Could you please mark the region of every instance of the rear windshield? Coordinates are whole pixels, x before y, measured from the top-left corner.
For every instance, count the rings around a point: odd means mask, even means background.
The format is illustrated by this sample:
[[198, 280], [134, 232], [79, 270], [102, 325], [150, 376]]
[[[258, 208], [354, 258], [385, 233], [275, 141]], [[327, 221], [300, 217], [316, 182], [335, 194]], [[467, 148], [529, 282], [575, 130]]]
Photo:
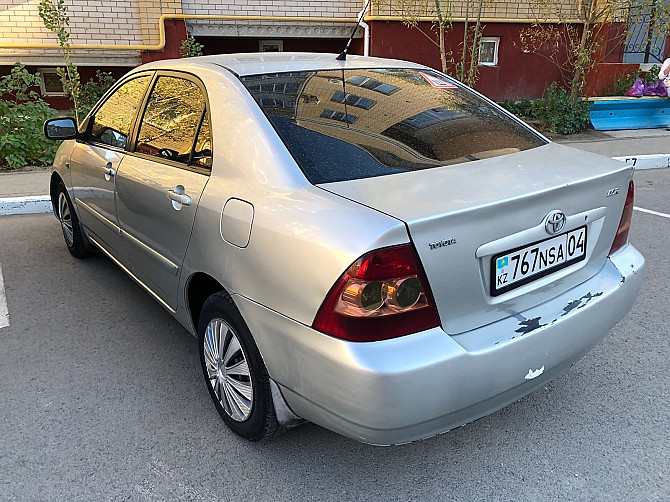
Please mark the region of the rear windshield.
[[424, 169], [495, 157], [541, 146], [546, 142], [528, 129], [461, 86], [433, 71], [405, 69], [369, 69], [365, 70], [334, 70], [264, 74], [241, 77], [242, 81], [269, 118], [279, 135], [310, 181], [315, 184], [371, 177]]

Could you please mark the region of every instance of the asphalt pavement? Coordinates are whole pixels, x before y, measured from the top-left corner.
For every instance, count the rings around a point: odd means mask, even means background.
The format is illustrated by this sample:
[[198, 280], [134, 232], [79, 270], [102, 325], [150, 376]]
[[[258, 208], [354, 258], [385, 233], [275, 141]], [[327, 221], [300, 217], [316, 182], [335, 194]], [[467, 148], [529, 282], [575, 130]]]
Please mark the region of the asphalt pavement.
[[[386, 448], [363, 445], [309, 423], [267, 443], [251, 444], [235, 436], [223, 424], [209, 398], [199, 367], [196, 340], [124, 273], [102, 255], [79, 261], [67, 253], [57, 221], [50, 214], [0, 217], [0, 276], [4, 277], [9, 326], [0, 327], [0, 500], [249, 500], [258, 501], [319, 500], [528, 500], [614, 500], [637, 501], [666, 500], [670, 497], [670, 356], [669, 346], [670, 290], [667, 267], [670, 244], [670, 218], [635, 210], [630, 240], [647, 258], [647, 274], [636, 306], [593, 351], [564, 375], [530, 395], [496, 413], [444, 435], [411, 444]], [[636, 172], [636, 207], [670, 215], [670, 169]]]

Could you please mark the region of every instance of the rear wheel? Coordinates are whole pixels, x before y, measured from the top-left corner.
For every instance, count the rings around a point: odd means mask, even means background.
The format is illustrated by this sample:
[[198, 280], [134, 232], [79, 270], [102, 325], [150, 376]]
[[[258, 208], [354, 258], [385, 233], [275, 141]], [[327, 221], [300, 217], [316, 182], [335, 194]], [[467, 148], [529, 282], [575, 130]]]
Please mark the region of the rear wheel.
[[210, 395], [220, 415], [229, 428], [239, 435], [251, 441], [257, 441], [278, 435], [284, 430], [277, 420], [272, 399], [269, 376], [256, 345], [245, 323], [227, 292], [219, 292], [209, 297], [203, 306], [199, 321], [199, 348], [202, 369]]
[[71, 254], [78, 258], [82, 258], [92, 254], [86, 245], [84, 236], [77, 216], [74, 210], [70, 199], [64, 184], [61, 182], [58, 186], [56, 196], [56, 214], [60, 222], [66, 245]]

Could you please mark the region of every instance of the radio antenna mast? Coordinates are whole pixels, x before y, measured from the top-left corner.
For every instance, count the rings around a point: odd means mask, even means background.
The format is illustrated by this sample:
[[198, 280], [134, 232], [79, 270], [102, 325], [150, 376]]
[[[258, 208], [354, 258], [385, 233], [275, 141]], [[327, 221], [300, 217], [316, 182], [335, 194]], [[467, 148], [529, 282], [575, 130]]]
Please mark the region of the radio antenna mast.
[[361, 12], [359, 16], [358, 21], [344, 49], [336, 58], [336, 60], [345, 61], [347, 56], [350, 45], [360, 25], [361, 20], [364, 18], [365, 14], [369, 9], [371, 0], [368, 0], [365, 7]]

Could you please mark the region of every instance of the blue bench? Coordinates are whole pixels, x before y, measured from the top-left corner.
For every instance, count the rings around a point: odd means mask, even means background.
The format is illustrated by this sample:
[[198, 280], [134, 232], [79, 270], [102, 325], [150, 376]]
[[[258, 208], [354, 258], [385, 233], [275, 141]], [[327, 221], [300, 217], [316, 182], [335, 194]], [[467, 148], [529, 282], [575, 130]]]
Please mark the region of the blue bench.
[[633, 129], [662, 128], [670, 126], [670, 98], [664, 97], [645, 97], [640, 98], [630, 97], [600, 97], [584, 98], [583, 100], [590, 103], [590, 119], [595, 130], [614, 130]]

